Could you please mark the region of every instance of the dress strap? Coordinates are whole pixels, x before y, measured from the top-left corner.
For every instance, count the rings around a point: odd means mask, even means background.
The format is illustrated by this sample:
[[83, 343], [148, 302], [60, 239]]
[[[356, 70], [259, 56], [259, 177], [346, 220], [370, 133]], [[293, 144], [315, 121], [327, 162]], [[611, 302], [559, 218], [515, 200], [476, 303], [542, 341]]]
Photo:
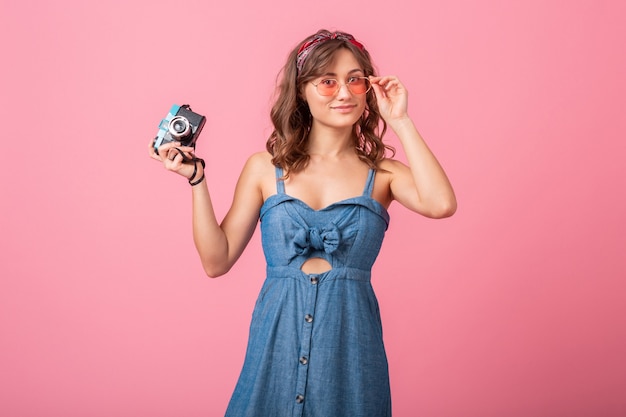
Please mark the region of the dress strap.
[[280, 194], [284, 194], [285, 192], [285, 187], [284, 182], [281, 178], [283, 177], [283, 169], [280, 167], [276, 166], [275, 168], [277, 185], [277, 193]]
[[371, 197], [373, 189], [374, 182], [376, 170], [371, 168], [370, 167], [368, 174], [365, 187], [363, 194], [364, 196]]

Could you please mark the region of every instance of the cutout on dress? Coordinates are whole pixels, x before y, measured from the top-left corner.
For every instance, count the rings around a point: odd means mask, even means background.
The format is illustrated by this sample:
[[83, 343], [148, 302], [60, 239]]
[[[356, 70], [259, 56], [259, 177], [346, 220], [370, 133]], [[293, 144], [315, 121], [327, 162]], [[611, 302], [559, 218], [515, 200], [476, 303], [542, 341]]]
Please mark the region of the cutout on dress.
[[305, 274], [319, 274], [332, 270], [332, 265], [328, 261], [322, 258], [318, 257], [314, 257], [308, 259], [302, 264], [301, 269]]

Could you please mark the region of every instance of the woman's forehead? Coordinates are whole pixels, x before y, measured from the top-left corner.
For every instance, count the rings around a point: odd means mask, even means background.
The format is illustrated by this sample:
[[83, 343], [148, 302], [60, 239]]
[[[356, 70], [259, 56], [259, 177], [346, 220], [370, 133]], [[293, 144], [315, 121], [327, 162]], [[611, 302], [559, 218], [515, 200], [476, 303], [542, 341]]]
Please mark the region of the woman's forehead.
[[363, 68], [355, 56], [349, 49], [341, 48], [334, 53], [332, 58], [327, 65], [320, 69], [320, 73], [325, 74], [337, 74], [341, 73], [350, 74], [356, 72], [363, 72]]

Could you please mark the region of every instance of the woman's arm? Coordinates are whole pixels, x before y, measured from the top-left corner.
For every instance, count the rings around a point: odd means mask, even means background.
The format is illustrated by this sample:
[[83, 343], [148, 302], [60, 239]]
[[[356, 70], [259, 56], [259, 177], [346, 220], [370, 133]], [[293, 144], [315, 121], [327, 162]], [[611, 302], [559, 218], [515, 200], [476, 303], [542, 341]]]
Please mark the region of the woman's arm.
[[431, 218], [443, 218], [453, 215], [457, 206], [456, 198], [452, 187], [443, 169], [419, 133], [407, 113], [408, 94], [402, 83], [395, 77], [388, 76], [384, 77], [371, 77], [372, 84], [378, 100], [378, 104], [381, 115], [400, 140], [407, 158], [409, 166], [393, 160], [387, 160], [380, 166], [391, 173], [390, 188], [392, 198], [411, 210]]
[[263, 200], [261, 188], [262, 171], [266, 169], [263, 157], [258, 153], [249, 159], [243, 169], [236, 186], [232, 204], [221, 224], [217, 222], [209, 192], [205, 180], [193, 189], [193, 232], [194, 242], [205, 271], [209, 277], [217, 277], [228, 272], [240, 256], [247, 245], [255, 230]]
[[[214, 210], [212, 200], [205, 180], [192, 187], [192, 221], [194, 242], [206, 274], [210, 277], [218, 277], [228, 272], [242, 253], [255, 230], [263, 200], [261, 189], [261, 172], [266, 168], [266, 159], [260, 153], [251, 157], [244, 166], [236, 187], [232, 204], [221, 225], [217, 220]], [[193, 164], [185, 163], [181, 154], [175, 148], [181, 149], [187, 159], [193, 157], [193, 148], [180, 146], [180, 144], [172, 142], [160, 147], [157, 154], [150, 144], [150, 156], [164, 164], [165, 168], [188, 178], [193, 175], [194, 169]], [[204, 174], [204, 168], [197, 162], [197, 172], [192, 180], [201, 178]]]

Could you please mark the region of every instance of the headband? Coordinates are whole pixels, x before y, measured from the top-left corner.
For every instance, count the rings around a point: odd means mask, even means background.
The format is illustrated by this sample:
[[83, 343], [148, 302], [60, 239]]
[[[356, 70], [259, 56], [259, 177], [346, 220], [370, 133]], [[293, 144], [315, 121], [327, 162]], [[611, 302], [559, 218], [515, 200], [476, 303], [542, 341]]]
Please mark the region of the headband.
[[299, 48], [296, 60], [297, 71], [300, 72], [308, 55], [318, 45], [323, 42], [330, 40], [337, 39], [350, 42], [360, 50], [364, 50], [364, 46], [360, 42], [356, 41], [352, 35], [341, 32], [335, 32], [333, 33], [327, 32], [315, 34], [310, 40], [306, 42]]

